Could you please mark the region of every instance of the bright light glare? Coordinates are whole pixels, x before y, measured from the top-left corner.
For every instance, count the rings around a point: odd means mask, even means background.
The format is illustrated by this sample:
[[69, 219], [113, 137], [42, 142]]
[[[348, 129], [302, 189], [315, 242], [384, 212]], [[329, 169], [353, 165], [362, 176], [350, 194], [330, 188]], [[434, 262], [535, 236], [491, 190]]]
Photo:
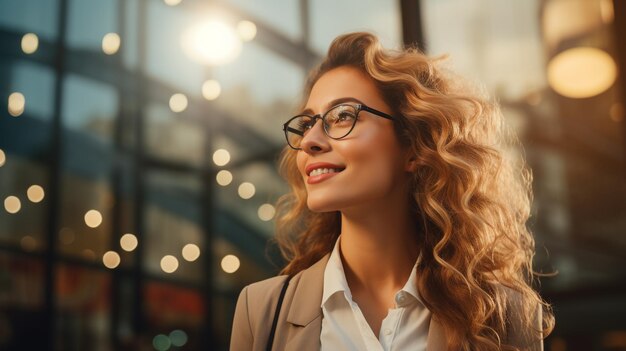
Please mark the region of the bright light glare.
[[244, 182], [239, 186], [238, 191], [239, 196], [244, 199], [249, 199], [254, 196], [255, 192], [255, 188], [253, 184], [248, 182]]
[[226, 186], [230, 184], [232, 182], [233, 178], [232, 173], [226, 170], [222, 170], [217, 173], [216, 178], [217, 183], [222, 186]]
[[128, 252], [134, 251], [138, 244], [138, 242], [137, 237], [133, 234], [129, 233], [125, 233], [120, 239], [120, 245], [122, 249]]
[[121, 41], [120, 36], [116, 33], [108, 33], [103, 37], [102, 44], [102, 49], [105, 54], [110, 55], [117, 53], [120, 47]]
[[175, 256], [169, 255], [165, 255], [161, 260], [160, 265], [162, 270], [166, 273], [172, 273], [176, 271], [179, 265], [178, 261]]
[[202, 90], [202, 94], [204, 98], [211, 101], [217, 99], [221, 93], [221, 87], [219, 82], [215, 80], [208, 80], [203, 83]]
[[237, 31], [240, 37], [243, 41], [251, 41], [256, 36], [257, 32], [257, 28], [256, 26], [253, 22], [244, 20], [245, 21], [240, 21], [237, 25]]
[[103, 263], [107, 268], [112, 269], [116, 268], [120, 263], [120, 257], [118, 253], [114, 251], [107, 251], [103, 256]]
[[169, 105], [171, 110], [176, 113], [182, 112], [183, 111], [187, 108], [188, 104], [188, 100], [186, 96], [185, 95], [181, 93], [177, 93], [177, 94], [172, 95], [169, 101]]
[[95, 228], [99, 226], [102, 222], [102, 216], [100, 212], [96, 210], [89, 210], [84, 216], [84, 218], [86, 225], [92, 228]]
[[182, 0], [164, 0], [164, 3], [170, 6], [175, 6], [179, 4]]
[[181, 39], [182, 48], [186, 55], [193, 60], [208, 65], [222, 65], [231, 62], [238, 57], [242, 49], [242, 43], [232, 27], [218, 20], [210, 20], [191, 27], [185, 31]]
[[605, 91], [612, 86], [616, 79], [617, 75], [617, 67], [612, 57], [604, 51], [596, 48], [586, 47], [580, 47], [567, 50], [557, 55], [549, 62], [547, 71], [548, 81], [551, 87], [557, 92], [565, 97], [574, 98], [588, 98], [599, 94]]
[[200, 250], [198, 246], [194, 244], [188, 244], [184, 246], [182, 250], [182, 254], [184, 259], [190, 262], [197, 260], [200, 255]]
[[5, 198], [4, 203], [5, 209], [8, 213], [13, 214], [14, 214], [20, 211], [21, 207], [21, 201], [15, 196], [9, 196]]
[[44, 190], [41, 186], [37, 185], [33, 185], [28, 188], [27, 192], [27, 196], [30, 201], [34, 203], [38, 203], [42, 201], [43, 200], [45, 195]]
[[240, 261], [238, 257], [234, 255], [225, 255], [221, 261], [221, 268], [227, 273], [233, 273], [237, 271], [239, 269], [240, 265]]
[[22, 38], [21, 43], [21, 47], [24, 53], [28, 54], [32, 54], [37, 51], [39, 42], [37, 35], [33, 33], [26, 33]]
[[8, 111], [11, 116], [16, 117], [20, 116], [24, 112], [25, 106], [25, 98], [23, 94], [19, 92], [15, 92], [10, 94], [8, 100]]

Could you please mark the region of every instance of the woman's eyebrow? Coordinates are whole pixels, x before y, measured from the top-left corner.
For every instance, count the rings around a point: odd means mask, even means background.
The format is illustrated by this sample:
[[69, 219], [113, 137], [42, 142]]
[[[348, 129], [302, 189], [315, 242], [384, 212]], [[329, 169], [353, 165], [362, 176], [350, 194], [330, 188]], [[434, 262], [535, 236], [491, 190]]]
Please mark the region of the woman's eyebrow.
[[[360, 104], [364, 104], [360, 100], [353, 97], [341, 97], [343, 98], [338, 98], [331, 101], [326, 104], [326, 110], [332, 107], [342, 103], [349, 102], [355, 102]], [[299, 114], [314, 114], [314, 111], [310, 108], [307, 108], [304, 110]]]

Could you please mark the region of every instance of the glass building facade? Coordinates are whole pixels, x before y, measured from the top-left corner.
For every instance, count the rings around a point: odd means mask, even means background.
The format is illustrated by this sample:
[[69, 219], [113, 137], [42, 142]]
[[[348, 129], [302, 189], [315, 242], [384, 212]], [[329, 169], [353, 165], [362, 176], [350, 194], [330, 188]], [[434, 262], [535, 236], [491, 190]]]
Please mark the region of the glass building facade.
[[[590, 0], [501, 1], [497, 0], [346, 1], [290, 0], [0, 0], [0, 311], [0, 350], [227, 350], [236, 297], [244, 285], [275, 275], [283, 263], [275, 246], [268, 243], [273, 233], [274, 202], [288, 189], [276, 170], [276, 160], [284, 144], [281, 125], [297, 108], [307, 73], [321, 58], [335, 35], [362, 29], [376, 33], [387, 48], [415, 42], [430, 55], [450, 54], [450, 65], [460, 73], [478, 81], [501, 102], [507, 121], [515, 127], [524, 148], [512, 147], [511, 153], [525, 156], [533, 170], [535, 199], [530, 226], [537, 242], [536, 269], [545, 273], [559, 271], [556, 276], [543, 278], [538, 288], [554, 306], [558, 325], [546, 344], [548, 350], [626, 350], [626, 154], [623, 81], [619, 74], [626, 61], [626, 6], [618, 1]], [[575, 48], [593, 48], [610, 58], [606, 67], [595, 61], [588, 65], [591, 79], [606, 75], [605, 85], [577, 97], [562, 88], [558, 60]]]

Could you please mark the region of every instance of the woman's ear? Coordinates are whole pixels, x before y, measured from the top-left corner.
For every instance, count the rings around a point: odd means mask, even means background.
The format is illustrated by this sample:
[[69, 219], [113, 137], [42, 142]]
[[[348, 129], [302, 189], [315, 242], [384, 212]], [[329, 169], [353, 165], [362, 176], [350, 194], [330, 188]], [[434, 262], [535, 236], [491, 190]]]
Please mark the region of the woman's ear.
[[405, 167], [405, 171], [407, 172], [411, 172], [412, 173], [416, 171], [418, 166], [417, 157], [415, 156], [410, 156], [407, 160]]

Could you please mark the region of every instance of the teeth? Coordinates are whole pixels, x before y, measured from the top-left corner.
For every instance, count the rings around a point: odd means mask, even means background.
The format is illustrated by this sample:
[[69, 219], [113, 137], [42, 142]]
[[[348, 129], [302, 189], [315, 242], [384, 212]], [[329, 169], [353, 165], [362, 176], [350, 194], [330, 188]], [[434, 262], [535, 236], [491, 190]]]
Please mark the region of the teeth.
[[328, 173], [335, 173], [339, 171], [335, 169], [323, 168], [317, 168], [319, 169], [314, 169], [310, 174], [310, 176], [315, 176]]

